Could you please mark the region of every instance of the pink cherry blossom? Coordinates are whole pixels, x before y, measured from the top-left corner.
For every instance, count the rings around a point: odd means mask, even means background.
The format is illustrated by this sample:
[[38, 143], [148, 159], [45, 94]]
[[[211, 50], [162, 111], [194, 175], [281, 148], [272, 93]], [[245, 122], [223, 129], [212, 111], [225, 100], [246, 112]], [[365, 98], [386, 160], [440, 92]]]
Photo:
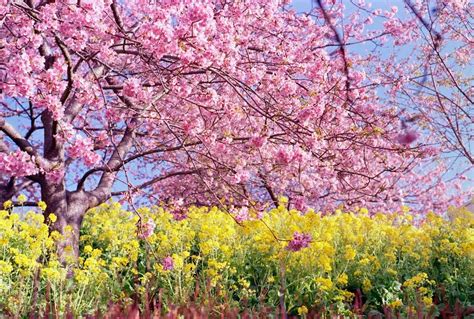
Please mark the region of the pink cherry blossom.
[[277, 163], [282, 164], [280, 165], [285, 165], [289, 164], [292, 158], [292, 156], [289, 149], [285, 148], [280, 148], [277, 152], [275, 158]]
[[25, 152], [21, 151], [17, 151], [9, 153], [0, 153], [0, 173], [10, 176], [26, 176], [35, 174], [38, 171], [33, 158]]
[[410, 130], [405, 130], [397, 135], [397, 141], [401, 144], [410, 144], [417, 140], [419, 136], [417, 132], [409, 129]]
[[286, 248], [287, 250], [295, 252], [299, 251], [304, 248], [308, 247], [312, 240], [312, 236], [309, 234], [302, 233], [298, 232], [294, 232], [292, 240], [289, 242]]
[[248, 207], [242, 207], [237, 210], [236, 211], [235, 217], [236, 221], [241, 222], [246, 221], [250, 219], [249, 212], [249, 211]]
[[100, 161], [100, 155], [94, 152], [93, 149], [94, 145], [93, 141], [89, 138], [85, 138], [78, 136], [75, 140], [73, 144], [69, 147], [68, 152], [70, 157], [74, 159], [81, 158], [87, 166], [93, 166]]
[[163, 270], [168, 271], [170, 271], [174, 269], [174, 261], [172, 257], [170, 256], [166, 257], [165, 257], [162, 262]]
[[124, 81], [123, 92], [124, 95], [129, 97], [133, 97], [134, 98], [139, 97], [141, 91], [141, 87], [142, 87], [139, 79], [137, 78], [131, 78]]
[[59, 185], [64, 179], [65, 171], [63, 167], [55, 167], [45, 173], [46, 177], [53, 185]]
[[153, 233], [155, 229], [156, 225], [154, 221], [150, 218], [147, 222], [142, 225], [142, 228], [139, 237], [143, 239], [145, 239], [151, 236]]

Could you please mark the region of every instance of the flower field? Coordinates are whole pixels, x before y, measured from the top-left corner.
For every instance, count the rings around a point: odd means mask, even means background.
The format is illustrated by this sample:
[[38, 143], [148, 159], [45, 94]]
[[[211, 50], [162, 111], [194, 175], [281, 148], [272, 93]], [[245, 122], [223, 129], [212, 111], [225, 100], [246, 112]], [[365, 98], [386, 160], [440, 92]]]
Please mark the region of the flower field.
[[7, 202], [0, 212], [0, 312], [7, 317], [21, 318], [32, 314], [50, 314], [54, 317], [79, 316], [118, 318], [111, 313], [138, 311], [145, 317], [164, 315], [172, 317], [195, 308], [210, 317], [235, 317], [239, 314], [262, 314], [266, 317], [276, 316], [284, 311], [291, 316], [318, 317], [335, 314], [349, 318], [380, 313], [387, 317], [416, 318], [448, 317], [454, 315], [467, 317], [471, 310], [474, 290], [474, 215], [464, 209], [451, 210], [450, 218], [442, 218], [431, 213], [424, 218], [414, 218], [405, 207], [401, 213], [387, 214], [370, 213], [363, 208], [351, 213], [338, 211], [328, 216], [310, 210], [305, 214], [285, 208], [284, 202], [277, 208], [258, 216], [250, 212], [247, 221], [236, 221], [235, 216], [216, 208], [191, 208], [187, 211], [166, 211], [162, 208], [141, 208], [135, 213], [124, 210], [118, 203], [103, 204], [87, 213], [81, 232], [79, 260], [66, 256], [62, 263], [54, 245], [63, 235], [48, 231], [48, 226], [55, 221], [55, 214], [45, 220], [42, 214], [21, 211]]

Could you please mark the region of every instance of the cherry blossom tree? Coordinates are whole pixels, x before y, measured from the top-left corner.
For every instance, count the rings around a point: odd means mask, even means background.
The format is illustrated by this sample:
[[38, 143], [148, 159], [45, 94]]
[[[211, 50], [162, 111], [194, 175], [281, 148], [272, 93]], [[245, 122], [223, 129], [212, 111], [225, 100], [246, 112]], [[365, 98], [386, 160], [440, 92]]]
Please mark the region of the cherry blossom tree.
[[[474, 18], [473, 13], [474, 5], [468, 1], [437, 1], [418, 5], [407, 0], [406, 4], [411, 13], [417, 18], [417, 23], [421, 31], [420, 44], [419, 66], [423, 68], [422, 77], [410, 79], [400, 95], [410, 101], [411, 106], [407, 107], [416, 114], [416, 119], [425, 123], [438, 138], [445, 153], [459, 156], [465, 160], [471, 168], [474, 164], [474, 87], [472, 86], [473, 74], [472, 54], [474, 47], [472, 39]], [[412, 94], [413, 90], [424, 94]]]
[[[184, 205], [222, 205], [237, 210], [238, 218], [244, 218], [250, 209], [262, 209], [277, 202], [280, 195], [288, 197], [290, 206], [303, 210], [309, 205], [326, 212], [340, 205], [393, 209], [405, 201], [442, 210], [455, 199], [447, 190], [448, 184], [441, 178], [447, 169], [438, 161], [441, 147], [435, 135], [425, 134], [431, 113], [418, 111], [433, 105], [461, 116], [460, 99], [468, 99], [473, 92], [460, 87], [466, 84], [452, 75], [442, 52], [443, 41], [433, 38], [434, 27], [424, 25], [423, 3], [404, 7], [411, 15], [399, 18], [395, 7], [390, 11], [375, 10], [360, 0], [349, 13], [341, 2], [316, 0], [311, 11], [297, 14], [287, 1], [269, 0], [242, 1], [46, 0], [0, 0], [0, 202], [22, 193], [47, 202], [46, 217], [53, 212], [59, 217], [53, 227], [62, 232], [70, 224], [74, 235], [62, 244], [72, 246], [76, 252], [81, 221], [87, 210], [115, 196], [132, 204], [137, 199], [166, 203], [177, 209]], [[437, 13], [438, 31], [465, 43], [454, 55], [462, 64], [468, 60], [471, 39], [449, 24], [453, 15], [464, 21], [469, 12], [469, 1], [445, 1], [446, 7]], [[384, 46], [397, 48], [408, 47], [413, 52], [403, 61], [380, 53], [377, 49]], [[438, 87], [444, 78], [459, 91], [448, 97]], [[365, 54], [351, 50], [352, 45], [371, 44], [375, 49]], [[403, 106], [409, 98], [420, 105], [416, 112]], [[376, 30], [369, 29], [374, 19], [383, 19], [383, 27]]]

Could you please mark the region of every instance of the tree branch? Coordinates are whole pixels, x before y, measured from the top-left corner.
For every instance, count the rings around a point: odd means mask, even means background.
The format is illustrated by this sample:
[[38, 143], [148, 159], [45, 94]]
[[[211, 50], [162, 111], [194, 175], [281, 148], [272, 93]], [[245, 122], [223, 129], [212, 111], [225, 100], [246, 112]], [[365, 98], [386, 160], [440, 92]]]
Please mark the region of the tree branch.
[[1, 137], [0, 138], [0, 153], [6, 153], [10, 150], [9, 149], [7, 145], [3, 140], [3, 136]]
[[265, 177], [262, 173], [259, 173], [259, 177], [260, 177], [263, 183], [264, 188], [266, 189], [275, 207], [278, 207], [278, 199], [273, 191], [273, 190], [269, 184], [268, 183]]
[[94, 168], [86, 172], [78, 183], [77, 190], [83, 189], [85, 183], [88, 177], [97, 172], [116, 172], [122, 168], [126, 164], [134, 160], [148, 155], [160, 153], [170, 152], [182, 149], [183, 147], [199, 145], [202, 142], [198, 142], [188, 143], [184, 145], [179, 145], [174, 147], [166, 148], [157, 148], [142, 152], [131, 156], [124, 160], [119, 163], [115, 167], [105, 166]]
[[[197, 169], [193, 170], [175, 172], [172, 172], [162, 176], [157, 177], [149, 181], [143, 183], [139, 185], [132, 188], [132, 191], [143, 189], [156, 183], [160, 181], [164, 180], [168, 178], [177, 176], [190, 175], [198, 173], [201, 169]], [[125, 190], [123, 191], [113, 192], [112, 191], [111, 196], [118, 196], [123, 195], [131, 191], [129, 190]]]
[[58, 36], [55, 36], [55, 40], [60, 49], [63, 56], [67, 65], [67, 80], [68, 82], [66, 88], [63, 93], [60, 99], [61, 104], [64, 104], [68, 98], [71, 92], [73, 85], [73, 75], [72, 68], [73, 70], [72, 60], [68, 49], [66, 46]]
[[[50, 165], [49, 161], [39, 154], [32, 144], [23, 137], [20, 134], [14, 127], [7, 123], [3, 117], [0, 117], [0, 131], [4, 132], [20, 149], [30, 155], [33, 159], [36, 165], [40, 168], [45, 169], [49, 169]], [[8, 148], [4, 142], [0, 140], [0, 151], [4, 152], [8, 152]]]
[[37, 152], [31, 144], [22, 136], [20, 134], [14, 127], [7, 123], [3, 117], [0, 117], [0, 130], [4, 132], [21, 150], [27, 153], [31, 156], [38, 156]]

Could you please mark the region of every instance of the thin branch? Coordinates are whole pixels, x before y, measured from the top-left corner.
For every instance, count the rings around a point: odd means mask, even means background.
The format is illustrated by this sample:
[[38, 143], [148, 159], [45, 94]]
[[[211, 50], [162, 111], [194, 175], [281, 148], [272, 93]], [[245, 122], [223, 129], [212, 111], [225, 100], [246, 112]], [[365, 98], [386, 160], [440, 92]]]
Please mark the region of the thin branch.
[[57, 36], [55, 36], [55, 40], [60, 49], [63, 56], [65, 60], [67, 67], [67, 80], [68, 82], [66, 88], [63, 93], [60, 99], [61, 104], [64, 104], [68, 98], [71, 92], [73, 85], [73, 74], [72, 70], [73, 70], [72, 60], [69, 51], [67, 47], [61, 39]]
[[201, 169], [196, 169], [194, 170], [182, 171], [176, 172], [172, 172], [162, 176], [157, 177], [149, 181], [143, 183], [137, 186], [134, 186], [131, 190], [127, 190], [115, 192], [111, 192], [111, 196], [117, 196], [124, 195], [124, 194], [138, 190], [144, 189], [154, 184], [171, 177], [188, 175], [197, 174], [200, 170]]
[[[20, 135], [20, 134], [15, 128], [5, 121], [4, 117], [0, 117], [0, 131], [4, 132], [6, 136], [8, 136], [21, 150], [25, 152], [32, 157], [32, 159], [38, 168], [45, 169], [49, 169], [50, 165], [50, 162], [40, 155], [30, 142]], [[0, 139], [0, 151], [8, 152], [8, 148], [6, 144]]]
[[264, 188], [266, 189], [275, 207], [278, 207], [278, 200], [273, 190], [269, 184], [268, 183], [265, 177], [262, 173], [259, 173], [259, 177], [260, 177], [263, 183]]

